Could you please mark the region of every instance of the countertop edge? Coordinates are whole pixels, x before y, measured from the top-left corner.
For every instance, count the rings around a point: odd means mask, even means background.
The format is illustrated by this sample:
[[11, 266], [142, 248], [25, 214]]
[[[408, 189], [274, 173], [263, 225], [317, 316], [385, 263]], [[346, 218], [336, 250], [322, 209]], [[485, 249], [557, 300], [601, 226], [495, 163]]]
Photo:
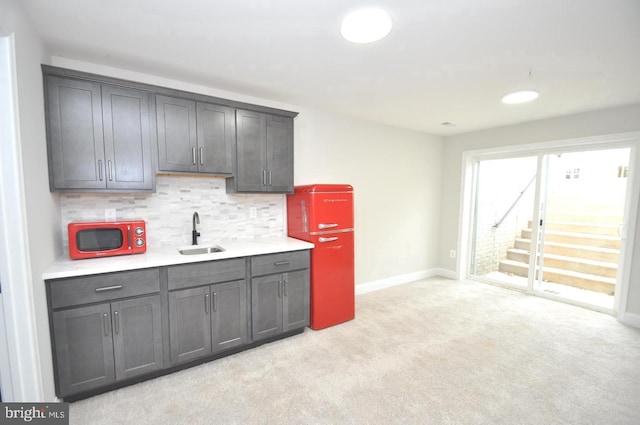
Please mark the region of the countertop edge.
[[314, 248], [314, 244], [309, 242], [287, 237], [279, 237], [275, 238], [263, 238], [250, 240], [220, 241], [218, 244], [226, 248], [225, 252], [186, 256], [178, 253], [178, 247], [164, 248], [149, 248], [146, 253], [142, 254], [79, 260], [70, 260], [68, 255], [61, 256], [43, 272], [42, 277], [43, 281], [67, 278], [132, 270], [229, 259], [293, 251], [307, 250]]

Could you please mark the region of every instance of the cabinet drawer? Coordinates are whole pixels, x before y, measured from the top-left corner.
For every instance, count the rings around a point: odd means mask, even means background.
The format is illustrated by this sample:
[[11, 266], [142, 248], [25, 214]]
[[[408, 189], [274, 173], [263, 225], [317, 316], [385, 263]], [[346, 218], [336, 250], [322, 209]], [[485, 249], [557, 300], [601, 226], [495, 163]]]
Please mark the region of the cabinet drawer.
[[251, 275], [256, 276], [277, 273], [287, 272], [291, 270], [296, 270], [309, 268], [309, 251], [306, 250], [302, 251], [298, 251], [264, 255], [251, 258]]
[[87, 276], [49, 281], [52, 305], [52, 309], [97, 302], [159, 292], [159, 269], [144, 269], [138, 270], [91, 276]]
[[245, 278], [245, 261], [242, 257], [241, 259], [234, 259], [214, 261], [201, 263], [194, 263], [169, 267], [168, 270], [168, 289], [171, 290], [202, 285], [241, 279]]

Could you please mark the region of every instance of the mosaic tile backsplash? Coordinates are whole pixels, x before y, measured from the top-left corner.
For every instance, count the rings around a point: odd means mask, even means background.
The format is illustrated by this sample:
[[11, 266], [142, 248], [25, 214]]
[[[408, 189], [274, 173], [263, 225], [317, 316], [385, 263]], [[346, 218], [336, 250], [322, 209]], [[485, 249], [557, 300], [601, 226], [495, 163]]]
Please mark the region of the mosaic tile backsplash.
[[[62, 232], [64, 248], [68, 249], [67, 224], [71, 221], [105, 220], [105, 209], [115, 209], [117, 220], [134, 219], [145, 219], [147, 229], [147, 243], [150, 247], [191, 245], [192, 214], [197, 211], [201, 221], [197, 227], [200, 234], [199, 243], [214, 243], [222, 239], [244, 239], [256, 237], [281, 236], [286, 234], [285, 209], [285, 195], [273, 194], [226, 194], [224, 178], [157, 175], [156, 182], [156, 193], [146, 194], [121, 194], [67, 193], [61, 195]], [[252, 206], [256, 209], [256, 217], [252, 218], [250, 214]]]

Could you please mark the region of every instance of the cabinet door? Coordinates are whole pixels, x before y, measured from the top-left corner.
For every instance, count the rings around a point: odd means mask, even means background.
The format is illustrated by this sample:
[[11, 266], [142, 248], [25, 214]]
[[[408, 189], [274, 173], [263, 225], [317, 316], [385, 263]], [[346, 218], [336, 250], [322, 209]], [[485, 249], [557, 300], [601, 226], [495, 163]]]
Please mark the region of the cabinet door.
[[283, 274], [283, 298], [284, 302], [283, 309], [283, 331], [286, 331], [308, 326], [309, 322], [310, 297], [309, 292], [309, 270], [302, 270]]
[[276, 274], [252, 279], [252, 336], [253, 340], [257, 340], [276, 335], [282, 332], [282, 310], [283, 306], [282, 299], [282, 274]]
[[106, 187], [114, 189], [153, 189], [153, 174], [151, 156], [151, 145], [149, 123], [149, 93], [142, 91], [106, 85], [102, 85], [102, 107], [105, 151], [106, 169]]
[[266, 168], [266, 115], [261, 113], [241, 110], [236, 110], [237, 152], [237, 163], [235, 179], [237, 179], [237, 191], [242, 192], [261, 192], [266, 190], [267, 171]]
[[245, 279], [232, 282], [220, 284], [211, 286], [212, 304], [212, 349], [214, 352], [241, 345], [247, 342], [247, 287]]
[[111, 308], [113, 331], [116, 380], [128, 378], [163, 368], [163, 352], [160, 295], [126, 300], [112, 303]]
[[199, 172], [215, 173], [220, 174], [231, 174], [233, 171], [232, 163], [233, 157], [233, 151], [235, 147], [235, 110], [231, 108], [212, 104], [197, 102], [197, 125], [198, 165]]
[[211, 353], [210, 291], [208, 286], [170, 292], [169, 297], [170, 343], [171, 363], [175, 364], [195, 359]]
[[156, 101], [158, 147], [158, 169], [162, 171], [179, 171], [194, 172], [198, 170], [197, 161], [196, 109], [194, 101], [157, 95]]
[[54, 337], [59, 391], [61, 397], [103, 386], [115, 381], [113, 347], [109, 304], [101, 304], [53, 312], [53, 333]]
[[267, 164], [268, 176], [267, 183], [268, 191], [281, 193], [286, 192], [290, 193], [293, 192], [293, 165], [294, 161], [293, 154], [293, 118], [267, 115], [266, 119], [267, 155]]
[[47, 121], [50, 186], [51, 190], [64, 189], [97, 189], [106, 188], [104, 156], [100, 85], [91, 82], [47, 76], [46, 80], [47, 92]]

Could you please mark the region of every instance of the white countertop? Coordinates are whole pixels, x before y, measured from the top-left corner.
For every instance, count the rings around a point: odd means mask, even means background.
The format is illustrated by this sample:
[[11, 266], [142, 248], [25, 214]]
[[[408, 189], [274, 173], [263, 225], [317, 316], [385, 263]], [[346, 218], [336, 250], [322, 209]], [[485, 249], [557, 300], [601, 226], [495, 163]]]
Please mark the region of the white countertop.
[[[149, 248], [145, 254], [128, 255], [102, 258], [74, 260], [69, 259], [68, 254], [57, 259], [43, 274], [43, 280], [55, 279], [138, 269], [199, 262], [291, 251], [311, 249], [315, 246], [311, 243], [283, 236], [279, 237], [261, 238], [242, 240], [224, 240], [218, 241], [214, 244], [224, 247], [224, 252], [195, 255], [181, 255], [178, 251], [182, 247]], [[202, 244], [206, 246], [210, 244]]]

